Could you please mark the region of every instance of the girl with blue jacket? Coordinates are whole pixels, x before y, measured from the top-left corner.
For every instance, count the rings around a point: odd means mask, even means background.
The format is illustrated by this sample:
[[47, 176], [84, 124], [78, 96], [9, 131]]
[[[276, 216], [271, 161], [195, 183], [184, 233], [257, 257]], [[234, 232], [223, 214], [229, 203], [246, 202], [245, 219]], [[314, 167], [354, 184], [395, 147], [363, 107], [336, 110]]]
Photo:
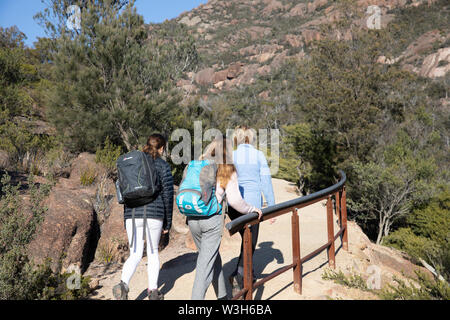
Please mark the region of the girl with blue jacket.
[[[233, 162], [236, 168], [238, 179], [239, 188], [244, 201], [257, 208], [261, 209], [263, 205], [263, 194], [268, 206], [274, 205], [275, 203], [270, 171], [267, 161], [263, 152], [258, 150], [252, 145], [255, 140], [255, 135], [254, 131], [244, 126], [240, 126], [234, 132], [234, 144], [238, 146], [233, 153]], [[242, 289], [243, 271], [243, 231], [240, 231], [242, 238], [241, 249], [236, 270], [232, 274], [229, 279], [233, 289], [233, 295], [237, 292]], [[252, 238], [252, 256], [255, 250], [259, 231], [259, 223], [250, 227]], [[228, 214], [232, 220], [240, 216], [240, 214], [231, 209]]]

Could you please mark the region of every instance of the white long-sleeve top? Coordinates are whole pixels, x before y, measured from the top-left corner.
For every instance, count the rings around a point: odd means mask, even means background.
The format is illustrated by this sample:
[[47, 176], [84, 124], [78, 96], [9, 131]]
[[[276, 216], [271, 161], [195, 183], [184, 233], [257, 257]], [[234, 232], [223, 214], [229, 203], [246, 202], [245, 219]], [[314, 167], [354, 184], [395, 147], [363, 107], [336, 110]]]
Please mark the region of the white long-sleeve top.
[[221, 188], [219, 181], [217, 181], [216, 188], [216, 197], [219, 203], [223, 200], [224, 193], [226, 193], [226, 197], [229, 205], [239, 212], [243, 214], [254, 212], [256, 208], [253, 206], [245, 202], [241, 195], [239, 188], [238, 179], [236, 172], [234, 172], [231, 177], [225, 189]]

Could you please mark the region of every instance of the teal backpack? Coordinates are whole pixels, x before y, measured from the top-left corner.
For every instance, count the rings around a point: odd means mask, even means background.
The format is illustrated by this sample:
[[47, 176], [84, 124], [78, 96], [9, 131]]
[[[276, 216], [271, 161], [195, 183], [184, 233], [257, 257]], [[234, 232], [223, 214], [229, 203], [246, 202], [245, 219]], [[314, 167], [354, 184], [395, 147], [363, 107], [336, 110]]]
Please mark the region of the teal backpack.
[[180, 185], [176, 198], [176, 203], [178, 208], [181, 213], [187, 216], [195, 216], [206, 217], [217, 213], [222, 214], [222, 207], [215, 197], [217, 166], [208, 160], [193, 160], [188, 165], [185, 171], [184, 177]]

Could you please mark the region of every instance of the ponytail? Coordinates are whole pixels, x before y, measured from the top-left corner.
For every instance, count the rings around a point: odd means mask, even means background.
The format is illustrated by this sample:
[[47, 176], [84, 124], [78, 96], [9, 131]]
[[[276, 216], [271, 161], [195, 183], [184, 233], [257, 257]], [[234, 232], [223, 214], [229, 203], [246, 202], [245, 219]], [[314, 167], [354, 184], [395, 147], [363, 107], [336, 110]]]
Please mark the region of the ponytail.
[[146, 144], [143, 149], [143, 153], [144, 152], [150, 155], [154, 159], [160, 157], [158, 150], [166, 146], [166, 141], [164, 137], [160, 134], [152, 134], [148, 139]]

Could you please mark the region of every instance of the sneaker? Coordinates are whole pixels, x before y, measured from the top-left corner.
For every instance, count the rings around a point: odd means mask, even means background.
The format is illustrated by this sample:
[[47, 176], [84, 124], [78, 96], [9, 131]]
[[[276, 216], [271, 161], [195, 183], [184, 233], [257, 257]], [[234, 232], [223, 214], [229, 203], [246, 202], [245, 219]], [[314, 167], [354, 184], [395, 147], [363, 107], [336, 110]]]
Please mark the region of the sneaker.
[[148, 299], [151, 300], [164, 300], [164, 296], [159, 290], [155, 289], [151, 290], [148, 290]]
[[127, 284], [122, 281], [121, 282], [113, 287], [113, 295], [116, 300], [128, 300], [128, 295], [129, 289]]
[[233, 297], [237, 295], [243, 288], [243, 281], [242, 277], [238, 274], [235, 276], [231, 275], [229, 278], [229, 281], [231, 285], [232, 289], [232, 295]]

